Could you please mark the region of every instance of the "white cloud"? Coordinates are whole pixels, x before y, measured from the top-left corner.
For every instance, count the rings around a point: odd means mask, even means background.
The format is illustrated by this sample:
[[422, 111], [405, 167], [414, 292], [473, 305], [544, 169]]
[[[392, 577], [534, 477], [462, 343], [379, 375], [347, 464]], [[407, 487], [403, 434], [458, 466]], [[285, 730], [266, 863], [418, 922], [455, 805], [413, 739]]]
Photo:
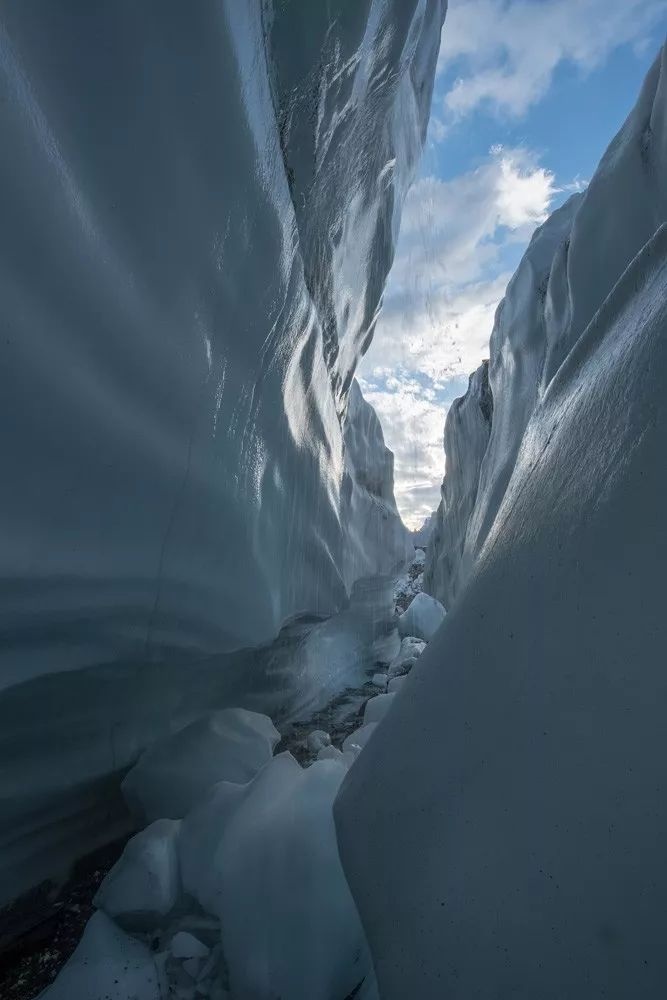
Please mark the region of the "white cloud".
[[[395, 453], [396, 500], [407, 523], [416, 526], [439, 502], [439, 487], [444, 469], [442, 438], [447, 409], [453, 398], [465, 391], [468, 376], [487, 356], [495, 309], [505, 290], [517, 257], [538, 223], [544, 221], [557, 190], [553, 175], [527, 150], [495, 147], [476, 169], [448, 181], [426, 176], [413, 186], [406, 201], [397, 251], [374, 341], [361, 366], [362, 390], [379, 414], [387, 442]], [[511, 271], [504, 261], [508, 251], [511, 257]]]
[[378, 369], [359, 379], [364, 396], [375, 408], [381, 421], [386, 439], [395, 454], [395, 490], [397, 502], [406, 523], [411, 528], [419, 527], [427, 515], [438, 505], [440, 484], [444, 467], [443, 439], [444, 419], [449, 402], [464, 390], [466, 380], [454, 379], [448, 387], [449, 393], [424, 386], [408, 369]]
[[439, 112], [439, 135], [445, 134], [448, 119], [461, 118], [481, 106], [498, 113], [520, 118], [546, 94], [558, 65], [566, 61], [586, 73], [603, 64], [609, 53], [623, 44], [631, 44], [639, 50], [646, 45], [649, 33], [667, 13], [667, 0], [451, 0], [444, 27], [439, 62], [439, 74], [456, 73], [457, 77], [445, 94]]

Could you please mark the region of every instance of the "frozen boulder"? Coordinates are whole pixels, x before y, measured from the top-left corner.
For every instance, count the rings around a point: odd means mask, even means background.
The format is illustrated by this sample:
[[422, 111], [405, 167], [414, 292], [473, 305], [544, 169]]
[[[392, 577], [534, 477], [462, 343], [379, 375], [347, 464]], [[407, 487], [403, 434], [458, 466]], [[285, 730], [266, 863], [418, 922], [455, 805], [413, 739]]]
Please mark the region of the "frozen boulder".
[[444, 619], [446, 613], [444, 608], [438, 600], [424, 593], [418, 593], [406, 610], [399, 618], [398, 623], [400, 636], [415, 636], [428, 642], [432, 638]]
[[75, 951], [61, 970], [53, 984], [40, 994], [40, 1000], [148, 1000], [161, 1000], [157, 967], [147, 947], [118, 928], [105, 913], [98, 911], [91, 918]]
[[370, 724], [380, 722], [390, 707], [394, 697], [394, 693], [386, 693], [375, 696], [368, 700], [365, 707], [363, 719], [364, 727]]
[[407, 673], [412, 667], [423, 651], [426, 645], [425, 641], [412, 636], [407, 636], [403, 638], [399, 651], [396, 656], [389, 665], [388, 674], [389, 680], [393, 677]]
[[343, 742], [343, 753], [350, 752], [357, 756], [363, 749], [371, 737], [377, 725], [376, 721], [362, 726], [349, 735]]
[[419, 566], [423, 566], [425, 562], [426, 556], [424, 549], [418, 547], [415, 551], [415, 555], [413, 561], [413, 565]]
[[329, 734], [322, 730], [314, 730], [307, 736], [307, 747], [309, 751], [316, 754], [323, 748], [331, 744], [331, 738]]
[[177, 844], [180, 822], [161, 818], [129, 840], [120, 858], [102, 882], [93, 903], [111, 917], [128, 926], [153, 925], [172, 910], [179, 898], [180, 890]]
[[210, 713], [196, 720], [175, 734], [160, 741], [146, 751], [124, 779], [121, 788], [131, 811], [145, 822], [164, 817], [182, 819], [211, 787], [221, 781], [244, 783], [250, 780], [271, 757], [280, 735], [267, 716], [239, 708], [233, 708]]
[[394, 693], [398, 691], [403, 685], [407, 679], [407, 675], [401, 675], [392, 678], [389, 682], [387, 689], [388, 693]]
[[200, 959], [207, 958], [211, 950], [191, 933], [181, 930], [176, 933], [172, 938], [169, 947], [171, 955], [178, 960], [182, 960], [195, 958]]
[[363, 933], [339, 860], [331, 806], [348, 767], [338, 760], [320, 760], [303, 770], [289, 753], [275, 758], [245, 787], [223, 783], [182, 823], [181, 854], [185, 886], [205, 909], [219, 917], [233, 996], [268, 1000], [280, 995], [291, 1000], [327, 1000], [346, 996], [367, 974], [369, 961]]
[[373, 685], [383, 690], [385, 690], [387, 686], [387, 674], [378, 672], [374, 674], [371, 681]]

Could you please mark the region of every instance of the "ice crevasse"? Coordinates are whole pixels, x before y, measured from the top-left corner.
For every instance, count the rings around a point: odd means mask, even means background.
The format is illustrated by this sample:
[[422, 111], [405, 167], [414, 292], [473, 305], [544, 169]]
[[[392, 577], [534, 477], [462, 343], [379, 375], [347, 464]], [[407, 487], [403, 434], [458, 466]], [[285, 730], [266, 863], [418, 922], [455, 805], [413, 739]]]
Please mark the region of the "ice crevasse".
[[146, 744], [205, 709], [239, 703], [264, 708], [261, 660], [244, 651], [271, 642], [285, 622], [299, 615], [328, 615], [342, 609], [357, 578], [394, 571], [412, 549], [394, 504], [391, 461], [377, 421], [353, 381], [356, 362], [370, 342], [398, 230], [402, 200], [419, 158], [428, 114], [445, 0], [365, 0], [352, 4], [130, 2], [86, 6], [9, 0], [0, 11], [0, 127], [8, 154], [0, 164], [2, 362], [0, 366], [2, 643], [0, 666], [0, 757], [12, 765], [2, 772], [0, 834], [3, 901], [98, 840], [111, 836], [119, 813], [118, 778]]
[[335, 806], [341, 857], [367, 933], [382, 998], [586, 998], [662, 997], [667, 974], [663, 929], [667, 879], [663, 846], [667, 820], [665, 785], [667, 690], [664, 568], [667, 563], [667, 335], [667, 54], [663, 50], [648, 75], [635, 108], [604, 156], [586, 192], [562, 208], [536, 235], [499, 309], [490, 345], [489, 380], [494, 406], [484, 428], [480, 411], [463, 420], [463, 406], [479, 406], [484, 372], [473, 377], [469, 402], [456, 407], [447, 431], [474, 435], [467, 458], [465, 436], [455, 443], [443, 493], [443, 507], [429, 549], [424, 582], [450, 606], [447, 618], [410, 677], [409, 698], [398, 698], [346, 779]]

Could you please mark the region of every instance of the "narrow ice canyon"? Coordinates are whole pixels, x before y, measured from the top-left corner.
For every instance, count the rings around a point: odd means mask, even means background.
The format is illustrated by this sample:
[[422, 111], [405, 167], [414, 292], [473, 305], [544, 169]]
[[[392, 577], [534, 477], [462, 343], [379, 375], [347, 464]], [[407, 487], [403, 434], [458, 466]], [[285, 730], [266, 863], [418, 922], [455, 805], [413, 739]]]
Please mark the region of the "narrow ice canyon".
[[665, 680], [667, 221], [667, 53], [660, 51], [631, 113], [589, 181], [538, 227], [498, 307], [487, 354], [446, 416], [441, 503], [421, 532], [408, 532], [395, 500], [394, 457], [354, 375], [374, 336], [399, 235], [404, 199], [418, 172], [428, 121], [447, 0], [413, 0], [90, 3], [7, 0], [0, 10], [1, 433], [5, 475], [0, 494], [2, 580], [0, 686], [0, 994], [14, 1000], [405, 1000], [664, 997], [667, 978], [661, 916], [667, 902]]

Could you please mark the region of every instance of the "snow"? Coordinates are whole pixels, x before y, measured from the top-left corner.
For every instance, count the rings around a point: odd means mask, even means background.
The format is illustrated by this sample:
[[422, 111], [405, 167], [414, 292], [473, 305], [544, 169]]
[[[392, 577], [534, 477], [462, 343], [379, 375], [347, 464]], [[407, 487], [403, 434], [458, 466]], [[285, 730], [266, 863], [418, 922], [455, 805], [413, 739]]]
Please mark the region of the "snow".
[[424, 593], [418, 593], [412, 601], [405, 612], [398, 619], [399, 634], [403, 637], [416, 637], [427, 642], [432, 638], [444, 619], [446, 611], [438, 600]]
[[132, 838], [126, 846], [121, 857], [104, 879], [94, 899], [94, 905], [111, 917], [128, 926], [152, 925], [173, 909], [180, 895], [177, 846], [180, 822], [166, 819], [156, 821]]
[[373, 723], [379, 723], [384, 717], [391, 705], [394, 698], [394, 693], [388, 693], [375, 696], [368, 700], [365, 707], [363, 719], [363, 725], [366, 726]]
[[97, 912], [88, 922], [83, 936], [72, 956], [60, 972], [55, 982], [40, 995], [40, 1000], [145, 1000], [162, 1000], [160, 993], [158, 971], [150, 951], [145, 945], [123, 932], [103, 912]]
[[161, 817], [180, 818], [186, 815], [203, 795], [219, 781], [246, 783], [271, 757], [280, 735], [267, 715], [236, 708], [209, 713], [170, 737], [158, 742], [144, 753], [122, 782], [123, 793], [132, 811], [145, 822]]
[[219, 917], [232, 994], [267, 999], [281, 995], [293, 1000], [326, 1000], [347, 995], [363, 978], [369, 966], [363, 933], [339, 860], [331, 805], [348, 767], [337, 760], [318, 760], [304, 771], [287, 752], [275, 757], [246, 787], [220, 783], [209, 798], [182, 822], [181, 855], [184, 885], [205, 909]]
[[[491, 998], [662, 997], [667, 969], [662, 927], [667, 881], [663, 844], [667, 821], [664, 764], [667, 755], [664, 594], [667, 421], [667, 188], [667, 56], [663, 53], [648, 77], [637, 105], [578, 204], [568, 241], [554, 247], [552, 271], [542, 294], [547, 317], [541, 322], [529, 267], [520, 268], [533, 307], [505, 303], [499, 328], [526, 346], [542, 338], [516, 371], [516, 394], [525, 390], [528, 416], [510, 467], [491, 475], [491, 459], [510, 460], [514, 446], [491, 451], [479, 482], [471, 574], [409, 681], [409, 697], [401, 697], [349, 772], [335, 807], [341, 857], [367, 932], [382, 1000], [448, 996]], [[514, 356], [509, 349], [491, 356], [492, 367], [507, 364], [503, 379], [510, 385]], [[545, 367], [535, 362], [546, 340]], [[494, 388], [494, 425], [500, 410]]]
[[[15, 152], [0, 165], [0, 210], [3, 247], [13, 264], [1, 304], [5, 359], [0, 371], [0, 449], [9, 470], [1, 495], [3, 610], [7, 641], [0, 679], [0, 726], [14, 754], [14, 777], [2, 780], [2, 901], [124, 828], [120, 801], [111, 793], [117, 778], [152, 741], [206, 706], [259, 703], [271, 694], [259, 659], [235, 654], [269, 644], [295, 615], [331, 615], [345, 607], [355, 577], [387, 571], [404, 560], [409, 539], [393, 505], [391, 459], [374, 416], [353, 382], [354, 369], [372, 336], [398, 233], [402, 203], [424, 143], [445, 2], [286, 5], [273, 0], [223, 1], [213, 5], [150, 4], [129, 20], [122, 4], [91, 5], [76, 24], [67, 5], [47, 4], [38, 18], [19, 2], [4, 17], [0, 43], [7, 98], [0, 106], [3, 145]], [[297, 678], [280, 690], [285, 703], [299, 690]]]

